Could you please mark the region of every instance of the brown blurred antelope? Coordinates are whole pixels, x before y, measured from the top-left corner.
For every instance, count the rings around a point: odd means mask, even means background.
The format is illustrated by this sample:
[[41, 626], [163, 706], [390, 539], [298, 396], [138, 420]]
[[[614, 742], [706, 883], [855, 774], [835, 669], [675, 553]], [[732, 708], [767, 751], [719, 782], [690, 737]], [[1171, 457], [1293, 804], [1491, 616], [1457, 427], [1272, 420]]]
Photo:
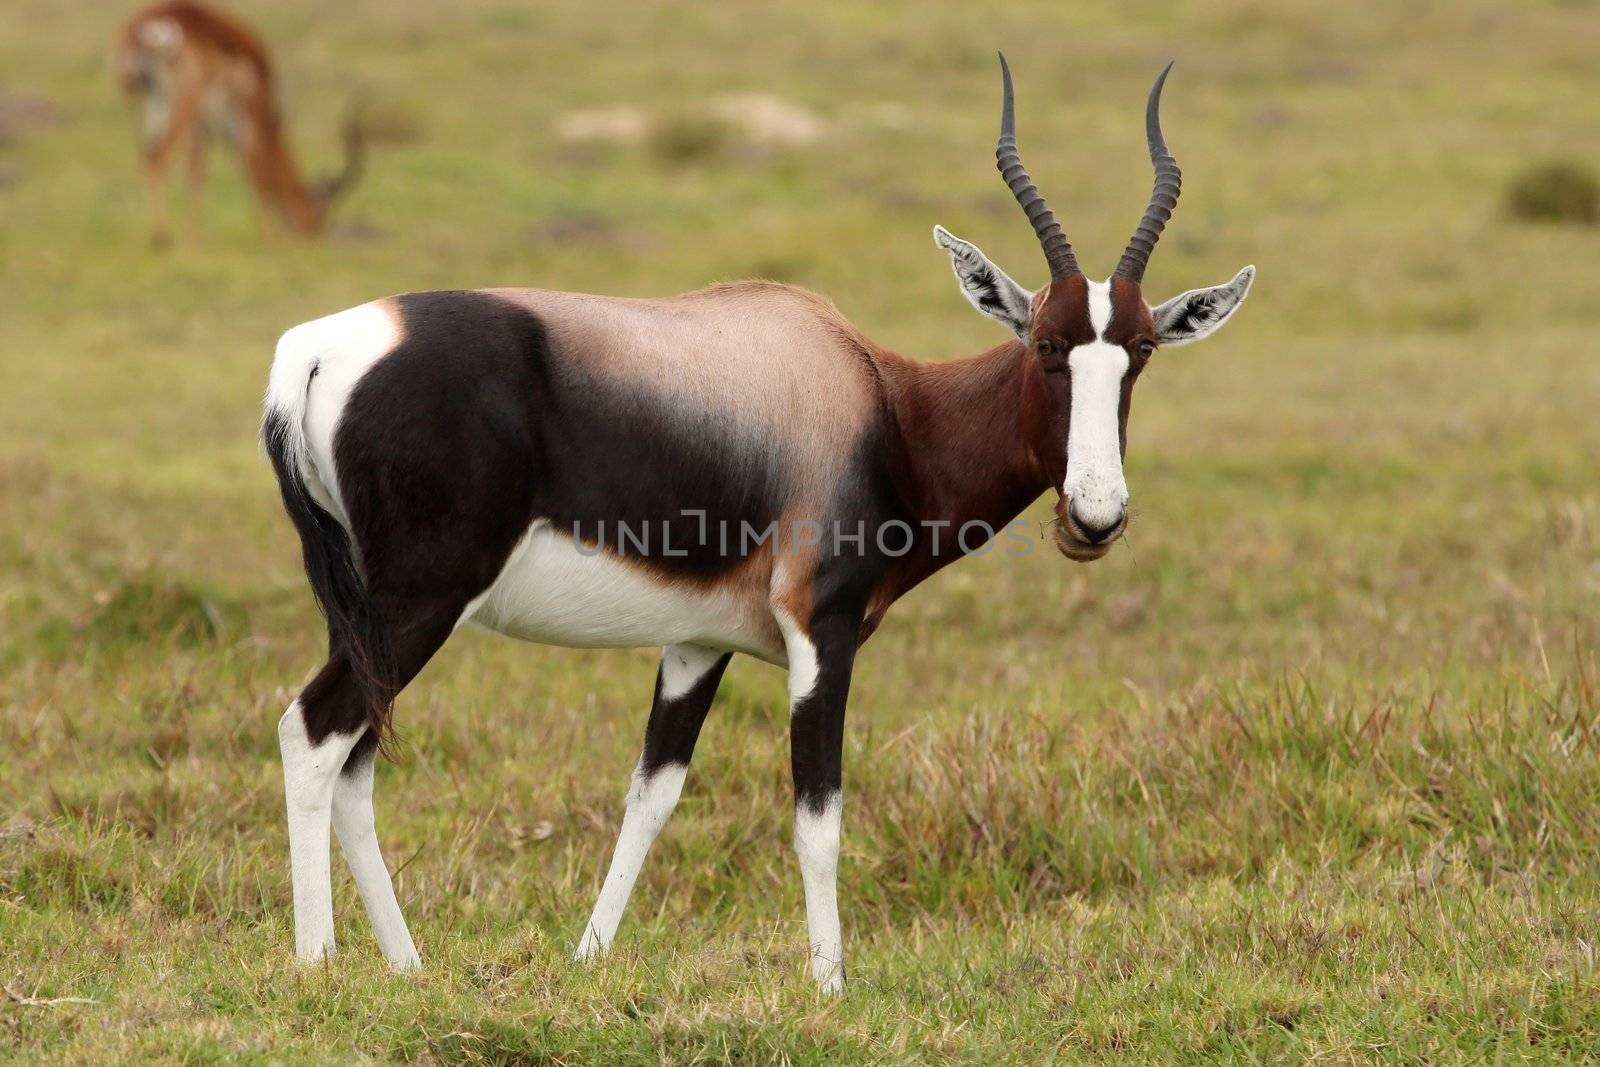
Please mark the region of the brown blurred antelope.
[[969, 243], [934, 228], [967, 298], [1011, 336], [968, 359], [922, 364], [873, 343], [821, 296], [769, 281], [723, 285], [667, 299], [631, 299], [526, 289], [412, 293], [381, 299], [294, 327], [279, 340], [268, 387], [263, 435], [315, 594], [328, 615], [329, 659], [280, 719], [298, 956], [316, 960], [334, 948], [329, 831], [336, 834], [384, 953], [397, 969], [420, 963], [378, 847], [372, 808], [374, 753], [389, 729], [392, 700], [463, 623], [527, 640], [571, 647], [663, 646], [654, 697], [615, 852], [575, 954], [585, 959], [608, 951], [647, 850], [675, 807], [701, 727], [732, 654], [743, 653], [788, 669], [796, 850], [803, 882], [814, 980], [831, 992], [844, 984], [842, 933], [836, 899], [845, 707], [856, 653], [896, 600], [952, 561], [986, 548], [1002, 529], [1017, 551], [1019, 513], [1050, 488], [1057, 493], [1054, 545], [1073, 561], [1102, 557], [1127, 527], [1123, 458], [1132, 388], [1158, 348], [1196, 341], [1219, 329], [1245, 300], [1254, 269], [1150, 307], [1140, 289], [1149, 256], [1178, 198], [1180, 174], [1162, 138], [1158, 110], [1165, 70], [1150, 93], [1145, 124], [1156, 180], [1149, 206], [1109, 280], [1090, 280], [1022, 165], [1015, 140], [1011, 78], [1006, 70], [997, 165], [1042, 243], [1051, 281], [1034, 292], [1021, 287]]
[[266, 226], [281, 225], [297, 235], [316, 236], [324, 230], [331, 205], [351, 189], [362, 173], [365, 153], [361, 127], [354, 110], [346, 116], [341, 133], [345, 157], [341, 171], [331, 177], [308, 183], [301, 176], [285, 138], [274, 73], [262, 40], [233, 17], [191, 0], [172, 0], [144, 9], [126, 24], [116, 46], [114, 61], [118, 79], [140, 122], [147, 193], [152, 220], [152, 242], [160, 246], [169, 240], [168, 190], [171, 167], [178, 156], [186, 157], [192, 206], [198, 226], [206, 174], [205, 149], [209, 136], [218, 137], [239, 156]]

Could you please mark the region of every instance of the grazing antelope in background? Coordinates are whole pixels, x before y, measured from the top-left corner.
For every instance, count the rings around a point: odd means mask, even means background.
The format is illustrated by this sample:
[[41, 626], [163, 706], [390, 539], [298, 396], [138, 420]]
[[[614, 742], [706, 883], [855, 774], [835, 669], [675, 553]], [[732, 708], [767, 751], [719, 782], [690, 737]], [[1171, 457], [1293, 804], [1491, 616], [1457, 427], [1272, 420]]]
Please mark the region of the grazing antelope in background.
[[116, 46], [115, 67], [125, 95], [139, 112], [147, 192], [152, 218], [152, 242], [160, 246], [170, 239], [168, 220], [168, 178], [171, 165], [181, 152], [187, 156], [190, 193], [198, 220], [205, 178], [205, 151], [207, 136], [218, 135], [240, 158], [252, 189], [264, 212], [262, 220], [280, 224], [298, 235], [313, 236], [324, 231], [330, 206], [353, 187], [363, 171], [365, 151], [361, 126], [354, 111], [346, 116], [341, 132], [345, 157], [340, 173], [310, 184], [301, 177], [285, 139], [274, 75], [263, 42], [244, 25], [215, 9], [187, 0], [170, 0], [141, 11], [127, 23]]
[[390, 725], [391, 702], [460, 624], [470, 622], [526, 640], [577, 647], [664, 646], [644, 740], [613, 859], [576, 954], [581, 960], [608, 950], [648, 848], [676, 805], [696, 740], [730, 657], [738, 651], [789, 669], [796, 846], [804, 887], [813, 976], [826, 991], [842, 988], [844, 972], [836, 891], [844, 714], [855, 652], [898, 598], [948, 563], [979, 548], [1049, 487], [1058, 491], [1054, 543], [1071, 560], [1099, 559], [1126, 528], [1125, 433], [1132, 387], [1158, 347], [1195, 341], [1221, 327], [1245, 299], [1254, 271], [1149, 307], [1139, 287], [1149, 256], [1178, 198], [1180, 175], [1158, 125], [1164, 70], [1150, 93], [1145, 123], [1156, 182], [1150, 204], [1110, 280], [1091, 281], [1024, 169], [1015, 142], [1011, 76], [1001, 60], [1005, 87], [997, 165], [1042, 242], [1051, 282], [1030, 294], [967, 242], [934, 228], [969, 301], [1015, 336], [977, 356], [945, 363], [915, 363], [871, 342], [822, 297], [782, 284], [748, 281], [652, 301], [523, 289], [407, 293], [293, 327], [276, 347], [262, 435], [329, 627], [330, 658], [278, 723], [288, 807], [297, 955], [313, 960], [334, 949], [328, 834], [336, 832], [385, 956], [399, 969], [420, 963], [378, 848], [372, 806], [374, 756]]

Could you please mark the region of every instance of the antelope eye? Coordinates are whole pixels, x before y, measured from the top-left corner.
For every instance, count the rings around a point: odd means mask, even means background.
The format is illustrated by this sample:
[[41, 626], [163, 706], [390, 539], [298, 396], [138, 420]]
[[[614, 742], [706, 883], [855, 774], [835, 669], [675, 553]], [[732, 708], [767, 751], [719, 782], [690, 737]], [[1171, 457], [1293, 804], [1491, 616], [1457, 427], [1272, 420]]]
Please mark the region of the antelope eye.
[[1149, 357], [1155, 351], [1156, 345], [1154, 341], [1147, 339], [1142, 339], [1137, 344], [1137, 349], [1140, 354], [1145, 357]]
[[1056, 349], [1054, 342], [1047, 338], [1039, 340], [1036, 344], [1036, 348], [1039, 355], [1044, 356], [1048, 356], [1054, 353]]

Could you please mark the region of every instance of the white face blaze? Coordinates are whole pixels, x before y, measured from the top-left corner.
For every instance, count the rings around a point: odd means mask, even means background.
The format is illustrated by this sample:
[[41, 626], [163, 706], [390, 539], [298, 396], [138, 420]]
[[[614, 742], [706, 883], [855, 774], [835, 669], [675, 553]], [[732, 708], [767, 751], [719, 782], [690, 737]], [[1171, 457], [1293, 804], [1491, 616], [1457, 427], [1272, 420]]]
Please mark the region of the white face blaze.
[[1123, 517], [1128, 497], [1122, 462], [1119, 414], [1122, 384], [1131, 360], [1123, 347], [1103, 340], [1112, 312], [1109, 282], [1088, 282], [1088, 310], [1097, 341], [1072, 347], [1068, 359], [1071, 378], [1071, 410], [1067, 449], [1067, 469], [1061, 493], [1070, 501], [1073, 515], [1086, 525], [1101, 529], [1115, 526]]

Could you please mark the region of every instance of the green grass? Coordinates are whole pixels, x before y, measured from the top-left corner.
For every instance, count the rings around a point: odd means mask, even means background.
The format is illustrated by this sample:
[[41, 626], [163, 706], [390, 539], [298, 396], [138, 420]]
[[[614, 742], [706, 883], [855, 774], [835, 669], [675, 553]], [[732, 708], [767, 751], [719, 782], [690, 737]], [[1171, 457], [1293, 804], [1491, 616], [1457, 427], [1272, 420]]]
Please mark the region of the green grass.
[[[46, 96], [62, 117], [0, 143], [0, 978], [20, 998], [0, 998], [0, 1057], [22, 1062], [403, 1060], [438, 1063], [1591, 1060], [1600, 1054], [1600, 735], [1600, 498], [1593, 228], [1517, 222], [1505, 189], [1530, 159], [1600, 159], [1594, 3], [1277, 4], [910, 6], [589, 9], [557, 4], [284, 3], [244, 9], [277, 49], [296, 146], [315, 171], [334, 165], [337, 115], [359, 88], [416, 138], [382, 151], [344, 213], [378, 234], [309, 245], [261, 241], [236, 172], [215, 159], [208, 234], [151, 254], [131, 134], [104, 62], [120, 8], [16, 0], [0, 9], [0, 90]], [[676, 816], [647, 864], [612, 960], [585, 970], [566, 962], [606, 864], [649, 700], [652, 653], [559, 651], [461, 633], [399, 702], [400, 760], [378, 773], [380, 832], [427, 969], [403, 978], [386, 973], [347, 877], [335, 875], [341, 953], [323, 967], [295, 965], [274, 721], [320, 659], [320, 631], [254, 430], [273, 340], [288, 325], [391, 291], [494, 283], [657, 295], [759, 273], [823, 290], [877, 341], [929, 359], [978, 350], [998, 337], [963, 301], [927, 231], [941, 221], [1035, 284], [1041, 257], [992, 168], [999, 45], [1017, 72], [1025, 157], [1089, 266], [1109, 270], [1149, 191], [1138, 109], [1161, 60], [1179, 57], [1166, 99], [1168, 140], [1185, 168], [1185, 197], [1147, 277], [1152, 298], [1261, 268], [1252, 301], [1216, 340], [1161, 356], [1138, 390], [1130, 431], [1135, 520], [1126, 543], [1093, 567], [997, 554], [961, 564], [903, 602], [861, 655], [848, 727], [842, 896], [852, 988], [822, 1001], [806, 979], [799, 877], [791, 852], [782, 674], [746, 661], [730, 670]], [[751, 152], [698, 124], [708, 97], [767, 91], [817, 111], [834, 133], [811, 147]], [[563, 146], [552, 130], [567, 110], [641, 106], [667, 131], [633, 146]]]

